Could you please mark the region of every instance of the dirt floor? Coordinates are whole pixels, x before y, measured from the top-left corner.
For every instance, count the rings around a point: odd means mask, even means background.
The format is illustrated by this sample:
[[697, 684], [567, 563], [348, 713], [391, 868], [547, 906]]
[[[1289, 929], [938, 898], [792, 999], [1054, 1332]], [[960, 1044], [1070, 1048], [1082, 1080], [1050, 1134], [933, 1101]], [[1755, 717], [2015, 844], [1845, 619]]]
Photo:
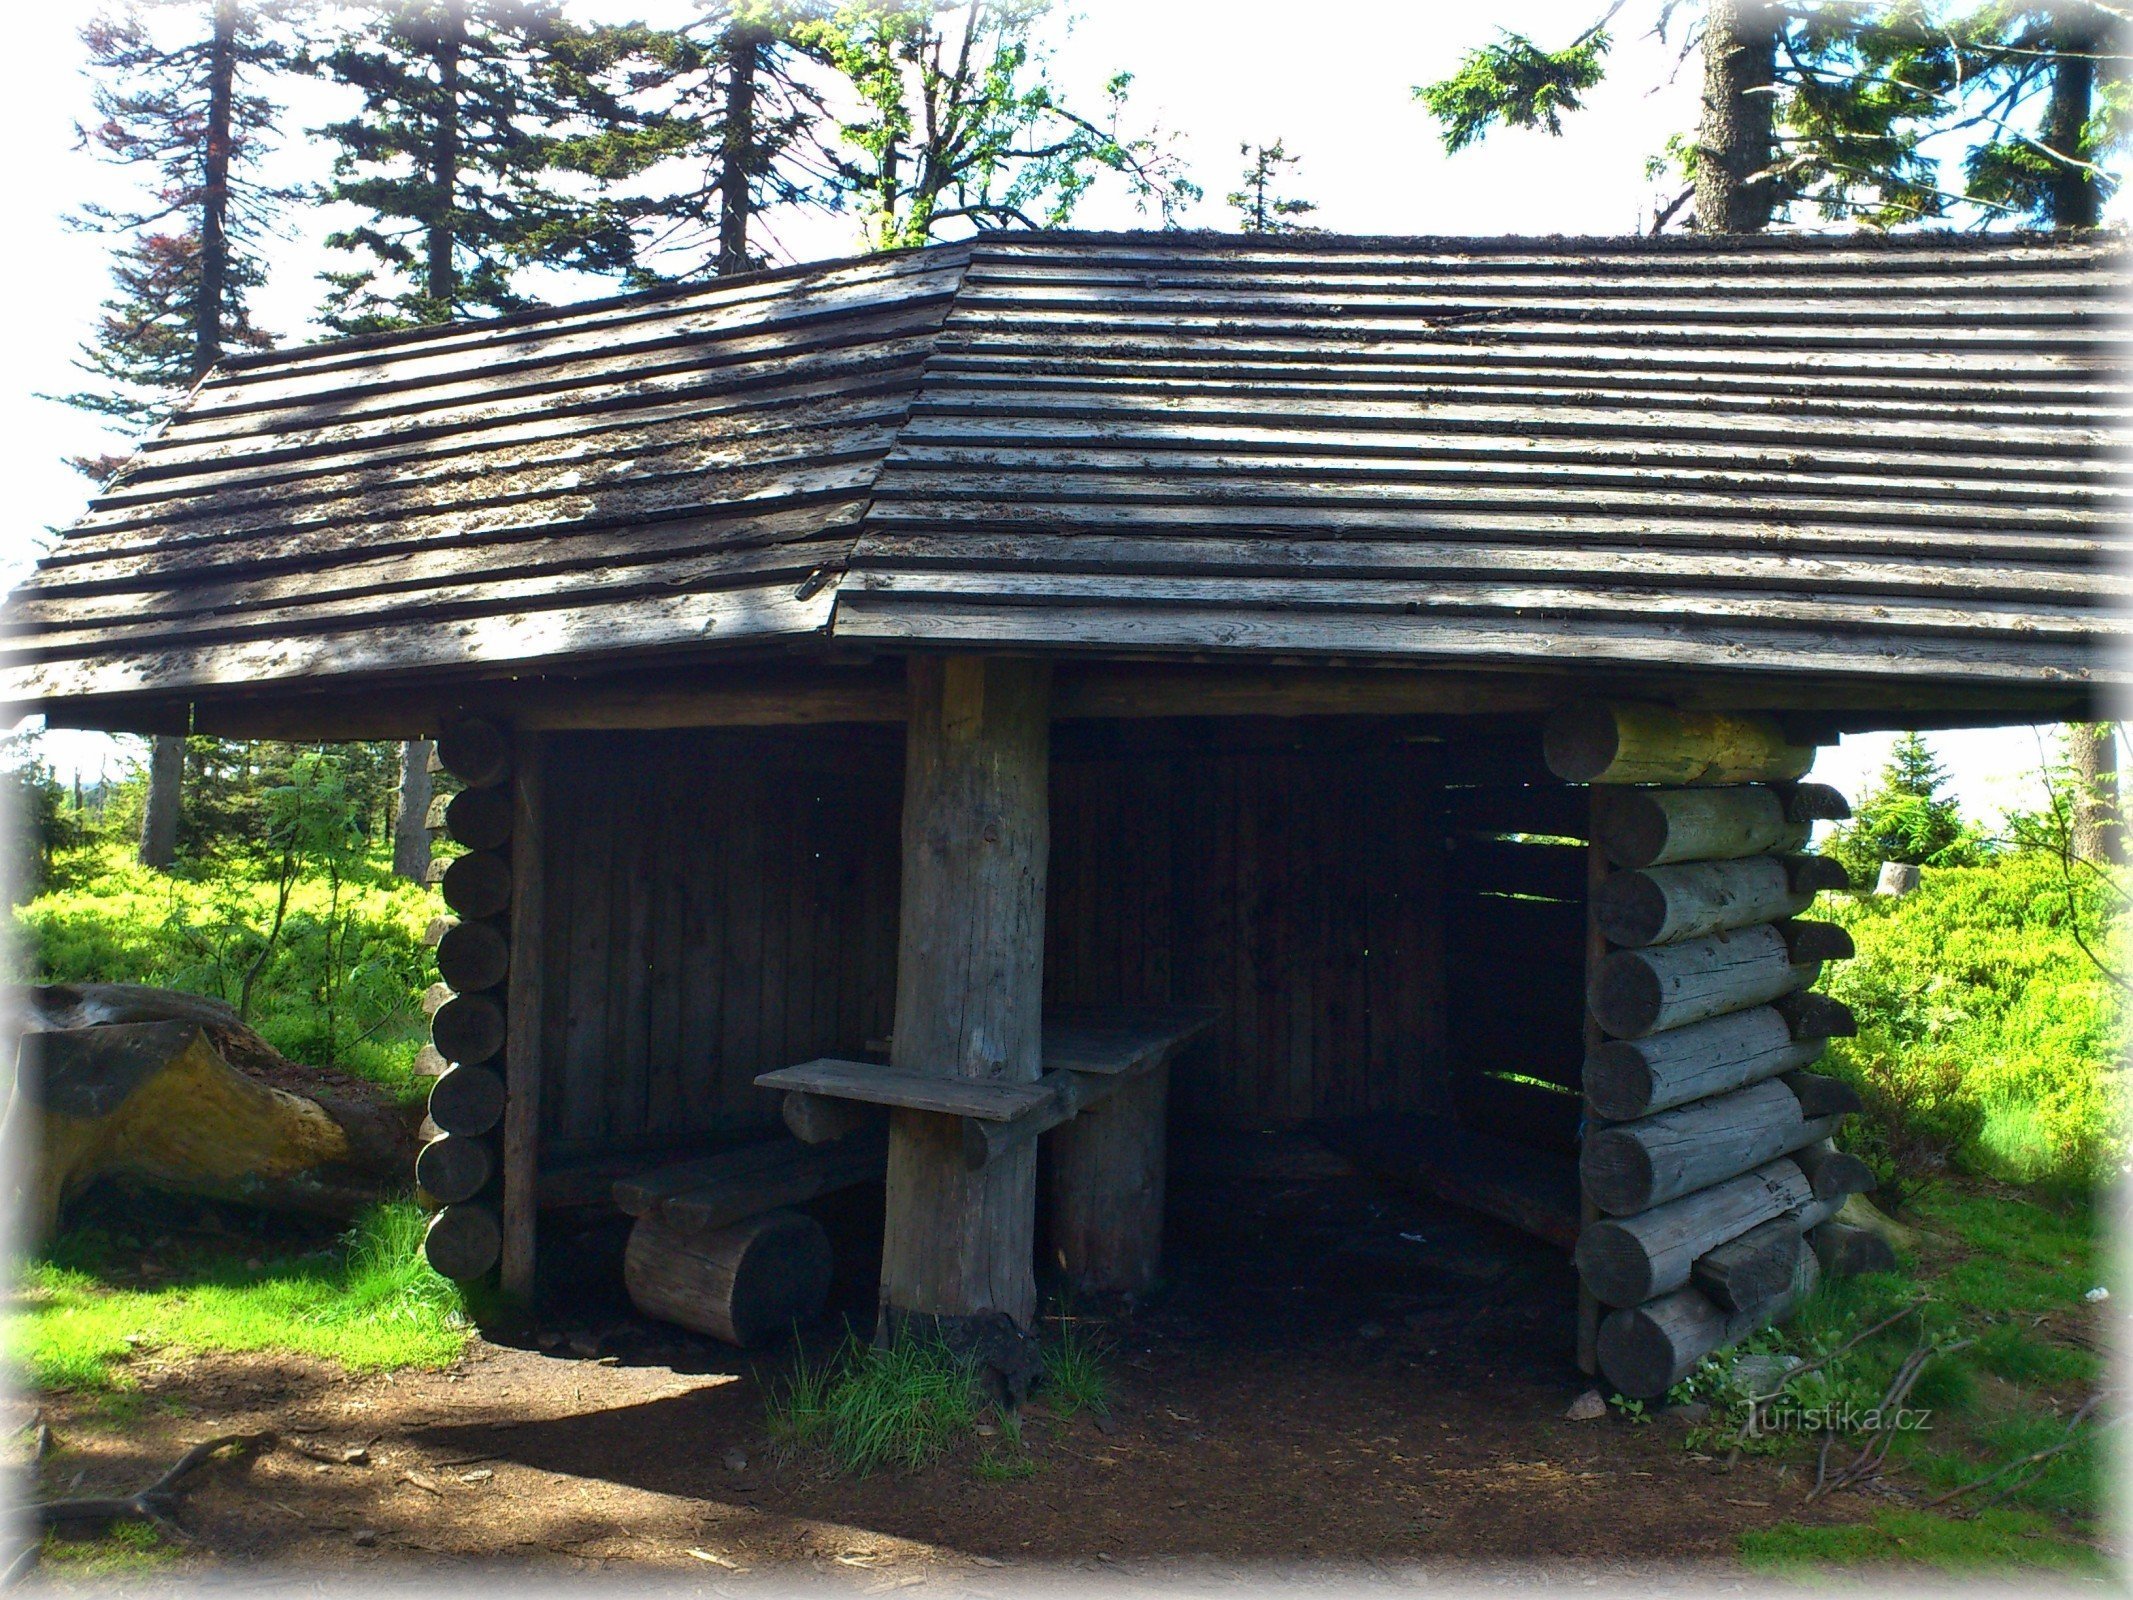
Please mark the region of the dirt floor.
[[1117, 1395], [1110, 1415], [1059, 1421], [1033, 1402], [1024, 1434], [1036, 1471], [1012, 1482], [985, 1481], [971, 1451], [919, 1472], [853, 1480], [778, 1453], [768, 1439], [764, 1383], [790, 1368], [790, 1350], [751, 1357], [619, 1314], [611, 1298], [555, 1309], [530, 1349], [477, 1341], [451, 1371], [356, 1377], [291, 1357], [211, 1357], [142, 1365], [144, 1403], [115, 1418], [107, 1401], [59, 1396], [43, 1408], [60, 1447], [44, 1466], [46, 1493], [101, 1493], [138, 1488], [200, 1438], [270, 1428], [286, 1442], [249, 1464], [215, 1469], [189, 1497], [183, 1521], [199, 1541], [172, 1569], [321, 1569], [374, 1575], [500, 1561], [564, 1573], [659, 1574], [724, 1585], [743, 1573], [884, 1588], [944, 1578], [981, 1588], [1010, 1568], [1102, 1574], [1248, 1573], [1263, 1563], [1327, 1563], [1388, 1578], [1420, 1565], [1561, 1563], [1587, 1582], [1667, 1587], [1733, 1577], [1737, 1534], [1783, 1520], [1858, 1521], [1885, 1500], [1839, 1494], [1802, 1512], [1800, 1470], [1751, 1459], [1728, 1473], [1686, 1451], [1676, 1419], [1567, 1421], [1563, 1410], [1586, 1386], [1568, 1360], [1572, 1281], [1560, 1255], [1483, 1220], [1372, 1184], [1306, 1138], [1186, 1151], [1171, 1207], [1176, 1286], [1149, 1306], [1105, 1325]]

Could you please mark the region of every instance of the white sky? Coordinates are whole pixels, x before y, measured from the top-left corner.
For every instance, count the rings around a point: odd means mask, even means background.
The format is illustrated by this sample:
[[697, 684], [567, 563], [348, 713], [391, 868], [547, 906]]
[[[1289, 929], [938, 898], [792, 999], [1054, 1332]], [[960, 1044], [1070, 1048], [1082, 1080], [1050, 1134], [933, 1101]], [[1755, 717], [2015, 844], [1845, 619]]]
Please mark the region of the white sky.
[[[1460, 55], [1503, 27], [1531, 33], [1543, 45], [1566, 43], [1603, 9], [1598, 0], [1505, 0], [1459, 7], [1436, 0], [1222, 0], [1084, 0], [1054, 59], [1061, 84], [1090, 105], [1112, 71], [1132, 70], [1135, 115], [1171, 131], [1208, 198], [1187, 224], [1232, 227], [1221, 197], [1239, 182], [1239, 143], [1281, 140], [1299, 160], [1285, 187], [1320, 206], [1309, 221], [1336, 231], [1451, 234], [1628, 232], [1649, 221], [1656, 189], [1643, 178], [1643, 161], [1695, 118], [1696, 61], [1674, 73], [1674, 50], [1647, 35], [1652, 0], [1632, 4], [1617, 21], [1613, 69], [1560, 139], [1500, 131], [1481, 147], [1447, 159], [1410, 88], [1450, 73]], [[0, 259], [11, 346], [0, 394], [0, 437], [6, 440], [10, 513], [0, 525], [0, 582], [13, 582], [34, 558], [46, 532], [80, 514], [89, 486], [62, 458], [112, 448], [93, 418], [37, 397], [79, 386], [71, 363], [108, 289], [104, 239], [63, 229], [60, 216], [88, 199], [124, 200], [123, 178], [74, 147], [73, 125], [89, 112], [77, 30], [94, 8], [78, 0], [11, 7], [7, 93], [0, 95], [0, 148], [6, 148], [16, 235]], [[2036, 770], [2036, 738], [2024, 728], [1933, 736], [1967, 809], [1989, 821], [2010, 803], [2032, 804], [2023, 781]], [[335, 259], [317, 241], [343, 218], [317, 207], [293, 219], [292, 236], [275, 247], [272, 283], [255, 299], [255, 320], [289, 342], [316, 336], [317, 273]], [[343, 113], [331, 90], [308, 85], [287, 116], [288, 139], [276, 175], [285, 181], [322, 176], [320, 153], [299, 131]], [[136, 742], [52, 731], [45, 746], [55, 764], [94, 776], [129, 759]], [[1826, 752], [1817, 772], [1857, 796], [1885, 759], [1889, 738], [1873, 735]], [[781, 242], [802, 259], [845, 254], [854, 248], [850, 219], [819, 218], [786, 228]], [[585, 19], [678, 21], [687, 0], [581, 0], [572, 10]], [[1097, 194], [1075, 220], [1091, 228], [1146, 225], [1120, 196]]]

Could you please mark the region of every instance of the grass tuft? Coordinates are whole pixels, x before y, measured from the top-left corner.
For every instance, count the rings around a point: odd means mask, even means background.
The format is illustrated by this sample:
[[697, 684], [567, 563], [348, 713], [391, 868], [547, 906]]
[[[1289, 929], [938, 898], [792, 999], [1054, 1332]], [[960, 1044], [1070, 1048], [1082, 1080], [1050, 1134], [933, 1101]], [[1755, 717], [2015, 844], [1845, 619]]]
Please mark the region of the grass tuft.
[[786, 1384], [771, 1391], [770, 1415], [773, 1436], [787, 1448], [822, 1450], [842, 1470], [861, 1476], [891, 1465], [912, 1471], [924, 1466], [976, 1428], [982, 1410], [974, 1367], [940, 1341], [907, 1334], [880, 1348], [849, 1338], [823, 1367], [812, 1367], [801, 1357]]
[[1059, 1317], [1056, 1335], [1043, 1346], [1040, 1386], [1052, 1411], [1063, 1419], [1085, 1410], [1101, 1413], [1109, 1411], [1111, 1384], [1099, 1340], [1081, 1331], [1079, 1323], [1070, 1314]]

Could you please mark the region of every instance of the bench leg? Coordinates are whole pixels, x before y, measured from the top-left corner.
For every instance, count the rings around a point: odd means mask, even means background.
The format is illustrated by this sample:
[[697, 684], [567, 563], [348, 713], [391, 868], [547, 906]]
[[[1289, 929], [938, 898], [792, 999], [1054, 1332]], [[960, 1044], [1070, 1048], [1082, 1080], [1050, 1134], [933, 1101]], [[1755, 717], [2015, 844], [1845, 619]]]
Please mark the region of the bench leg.
[[1052, 1248], [1071, 1289], [1092, 1293], [1145, 1293], [1160, 1279], [1165, 1189], [1165, 1135], [1169, 1066], [1149, 1071], [1046, 1136]]

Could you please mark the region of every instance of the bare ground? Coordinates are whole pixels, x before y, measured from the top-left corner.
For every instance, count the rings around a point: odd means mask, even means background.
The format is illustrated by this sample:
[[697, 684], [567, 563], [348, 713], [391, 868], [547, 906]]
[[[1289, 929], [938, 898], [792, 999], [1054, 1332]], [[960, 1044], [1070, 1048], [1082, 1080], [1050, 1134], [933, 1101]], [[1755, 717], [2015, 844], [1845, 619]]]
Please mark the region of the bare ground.
[[[746, 1356], [625, 1317], [606, 1299], [552, 1309], [545, 1350], [476, 1342], [450, 1371], [361, 1376], [286, 1356], [207, 1356], [142, 1366], [142, 1403], [121, 1421], [93, 1397], [53, 1397], [43, 1410], [62, 1446], [42, 1467], [45, 1493], [134, 1489], [210, 1434], [269, 1429], [296, 1443], [204, 1477], [184, 1512], [197, 1543], [178, 1558], [177, 1574], [233, 1569], [388, 1574], [501, 1562], [558, 1575], [606, 1572], [727, 1583], [741, 1575], [850, 1581], [865, 1589], [944, 1579], [983, 1585], [1006, 1569], [1178, 1575], [1258, 1570], [1260, 1563], [1332, 1564], [1356, 1576], [1539, 1561], [1609, 1585], [1670, 1586], [1737, 1577], [1737, 1535], [1784, 1520], [1859, 1521], [1883, 1501], [1841, 1494], [1802, 1510], [1801, 1469], [1750, 1459], [1729, 1472], [1686, 1451], [1678, 1421], [1566, 1421], [1563, 1409], [1586, 1386], [1566, 1357], [1571, 1281], [1560, 1256], [1490, 1224], [1368, 1184], [1306, 1140], [1277, 1140], [1253, 1151], [1206, 1150], [1176, 1186], [1172, 1228], [1181, 1281], [1152, 1305], [1105, 1324], [1116, 1391], [1109, 1416], [1056, 1419], [1036, 1402], [1024, 1431], [1035, 1471], [1007, 1482], [979, 1475], [985, 1440], [922, 1471], [852, 1479], [772, 1447], [764, 1386], [790, 1368], [790, 1351]], [[864, 1282], [844, 1288], [847, 1308], [864, 1313]]]

